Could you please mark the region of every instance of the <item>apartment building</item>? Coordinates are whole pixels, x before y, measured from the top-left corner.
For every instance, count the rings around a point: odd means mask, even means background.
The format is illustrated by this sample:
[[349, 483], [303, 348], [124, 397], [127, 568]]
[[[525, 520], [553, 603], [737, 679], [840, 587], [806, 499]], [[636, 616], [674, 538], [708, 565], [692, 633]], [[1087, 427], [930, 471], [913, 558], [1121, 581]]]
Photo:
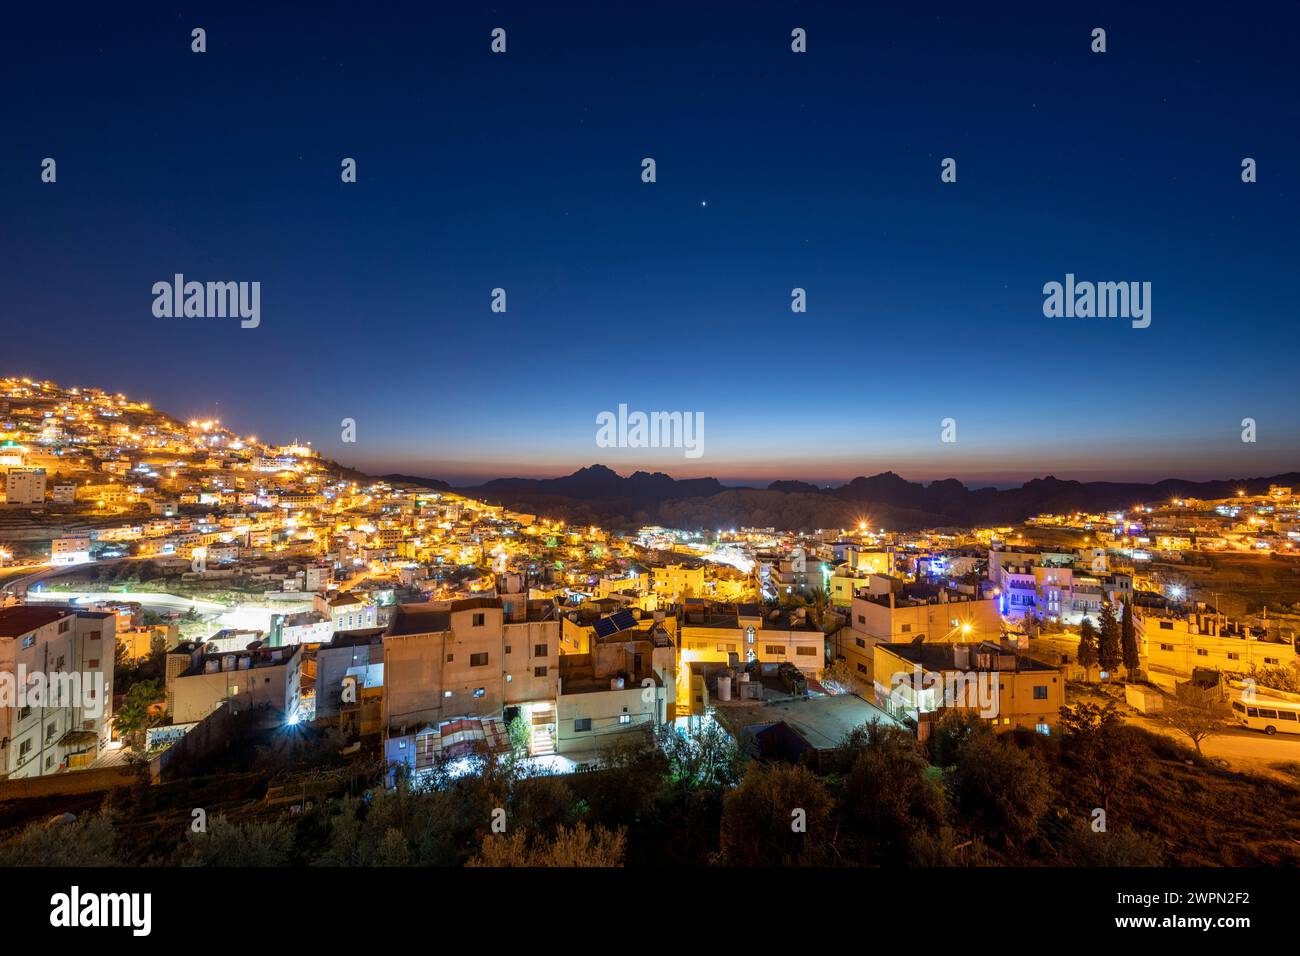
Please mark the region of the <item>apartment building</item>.
[[821, 677], [825, 667], [825, 636], [805, 608], [772, 608], [758, 604], [726, 604], [689, 599], [682, 606], [678, 624], [679, 668], [693, 661], [729, 663], [733, 654], [740, 664], [756, 660], [762, 662], [791, 662], [810, 677]]
[[330, 621], [335, 632], [371, 629], [377, 626], [377, 609], [375, 604], [350, 593], [335, 594], [333, 596], [317, 593], [313, 597], [313, 610]]
[[653, 589], [661, 604], [667, 603], [674, 604], [684, 599], [702, 597], [705, 592], [705, 570], [703, 566], [691, 567], [680, 565], [669, 565], [652, 569]]
[[[167, 691], [173, 722], [179, 724], [201, 721], [223, 702], [235, 713], [263, 707], [285, 722], [297, 722], [301, 700], [302, 647], [270, 648], [261, 647], [235, 651], [208, 651], [205, 647], [192, 654], [189, 666], [175, 674], [168, 668]], [[182, 655], [169, 655], [169, 661]]]
[[1230, 619], [1201, 601], [1189, 610], [1139, 600], [1134, 606], [1134, 625], [1143, 665], [1152, 679], [1160, 684], [1162, 676], [1189, 679], [1195, 669], [1213, 669], [1228, 673], [1247, 673], [1254, 667], [1277, 667], [1297, 662], [1295, 645], [1275, 632]]
[[911, 721], [922, 740], [948, 709], [975, 712], [999, 732], [1021, 727], [1047, 735], [1057, 730], [1064, 700], [1065, 676], [1063, 671], [1015, 652], [992, 641], [973, 643], [927, 643], [919, 640], [911, 643], [882, 643], [874, 646], [875, 703], [893, 716]]
[[53, 539], [51, 543], [51, 553], [50, 564], [57, 566], [63, 566], [84, 563], [90, 561], [90, 535], [70, 535]]
[[553, 604], [546, 602], [515, 602], [509, 620], [501, 598], [471, 598], [453, 601], [398, 606], [384, 636], [385, 691], [384, 725], [390, 732], [465, 717], [500, 717], [506, 706], [555, 701], [558, 673], [560, 622]]
[[[676, 650], [666, 628], [651, 621], [648, 626], [631, 628], [595, 637], [587, 654], [566, 654], [559, 658], [560, 677], [555, 710], [554, 749], [564, 755], [601, 749], [625, 738], [628, 733], [649, 730], [672, 719], [675, 712]], [[546, 752], [544, 743], [539, 747], [538, 724], [534, 716], [532, 753]]]
[[[337, 635], [327, 644], [319, 647], [315, 655], [315, 718], [333, 719], [339, 717], [345, 708], [361, 704], [364, 691], [379, 688], [382, 695], [384, 639], [382, 635]], [[354, 682], [349, 688], [344, 686], [350, 676]]]
[[1001, 640], [1001, 623], [996, 597], [979, 592], [975, 595], [938, 585], [904, 582], [897, 578], [873, 574], [869, 590], [857, 592], [851, 603], [849, 626], [836, 634], [836, 655], [844, 659], [851, 670], [865, 680], [874, 680], [875, 646], [884, 643], [920, 640], [930, 643], [948, 643]]
[[768, 582], [779, 598], [797, 594], [808, 596], [827, 590], [827, 572], [820, 561], [815, 558], [810, 558], [802, 548], [794, 548], [789, 556], [781, 556], [771, 563], [767, 576]]
[[87, 765], [110, 740], [116, 615], [54, 607], [16, 605], [0, 609], [0, 779], [45, 775]]
[[46, 474], [43, 469], [25, 468], [9, 469], [5, 476], [5, 502], [10, 505], [39, 505], [44, 503], [46, 487]]

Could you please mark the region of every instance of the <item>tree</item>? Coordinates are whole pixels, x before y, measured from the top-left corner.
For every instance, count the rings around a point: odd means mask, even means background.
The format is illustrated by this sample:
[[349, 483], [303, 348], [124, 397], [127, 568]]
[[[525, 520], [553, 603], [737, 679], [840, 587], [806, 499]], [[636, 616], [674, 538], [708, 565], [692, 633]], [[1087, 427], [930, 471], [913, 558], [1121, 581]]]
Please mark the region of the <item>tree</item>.
[[164, 697], [161, 683], [152, 680], [135, 683], [126, 694], [120, 707], [114, 717], [114, 724], [120, 735], [128, 740], [133, 750], [140, 751], [144, 745], [144, 732], [155, 720], [149, 713], [150, 707]]
[[290, 829], [282, 823], [253, 821], [242, 823], [228, 821], [223, 814], [209, 820], [207, 832], [188, 833], [189, 853], [182, 861], [182, 866], [235, 867], [276, 867], [288, 864], [293, 841]]
[[71, 814], [30, 825], [13, 837], [0, 843], [0, 867], [44, 866], [49, 867], [73, 867], [114, 866], [122, 863], [115, 850], [115, 834], [107, 811], [93, 814], [86, 813], [72, 821]]
[[807, 768], [782, 763], [767, 767], [754, 763], [749, 768], [740, 784], [724, 798], [720, 832], [721, 861], [730, 866], [774, 866], [824, 863], [830, 841], [833, 802], [825, 788]]
[[519, 828], [509, 834], [490, 834], [483, 840], [479, 853], [465, 865], [472, 867], [622, 867], [626, 847], [625, 831], [621, 828], [612, 832], [600, 826], [591, 831], [580, 821], [573, 829], [560, 828], [552, 840], [533, 840], [530, 846], [527, 833]]
[[992, 734], [974, 736], [963, 749], [953, 777], [953, 791], [962, 814], [973, 827], [987, 836], [1000, 838], [1008, 847], [1022, 845], [1037, 833], [1039, 822], [1053, 799], [1051, 781], [1042, 760], [1032, 751], [1022, 751], [1005, 739]]
[[1060, 717], [1064, 754], [1068, 763], [1085, 785], [1090, 788], [1090, 795], [1104, 810], [1109, 811], [1111, 798], [1132, 778], [1136, 761], [1136, 748], [1118, 710], [1113, 702], [1107, 702], [1104, 707], [1085, 702], [1062, 706]]
[[1115, 617], [1113, 606], [1108, 603], [1103, 605], [1100, 616], [1101, 625], [1098, 652], [1098, 663], [1103, 671], [1113, 673], [1121, 662], [1120, 626]]
[[1198, 755], [1203, 755], [1202, 741], [1224, 730], [1225, 722], [1221, 716], [1206, 708], [1183, 705], [1175, 705], [1165, 716], [1165, 722], [1171, 727], [1191, 740]]
[[1078, 651], [1078, 664], [1085, 669], [1085, 680], [1089, 670], [1098, 663], [1098, 636], [1093, 624], [1089, 618], [1084, 617], [1080, 626], [1080, 637]]
[[1121, 625], [1121, 639], [1123, 663], [1129, 678], [1133, 679], [1137, 672], [1140, 665], [1139, 651], [1136, 637], [1132, 606], [1132, 601], [1124, 602]]
[[858, 861], [868, 865], [906, 865], [915, 861], [916, 834], [942, 826], [948, 814], [947, 801], [937, 772], [933, 771], [912, 734], [899, 727], [871, 723], [855, 729], [847, 737], [841, 748], [855, 755], [844, 781], [840, 803], [844, 823], [846, 848]]
[[683, 733], [671, 727], [660, 727], [657, 732], [658, 742], [669, 762], [670, 777], [676, 786], [686, 789], [709, 789], [734, 786], [743, 774], [744, 755], [732, 737], [714, 720]]

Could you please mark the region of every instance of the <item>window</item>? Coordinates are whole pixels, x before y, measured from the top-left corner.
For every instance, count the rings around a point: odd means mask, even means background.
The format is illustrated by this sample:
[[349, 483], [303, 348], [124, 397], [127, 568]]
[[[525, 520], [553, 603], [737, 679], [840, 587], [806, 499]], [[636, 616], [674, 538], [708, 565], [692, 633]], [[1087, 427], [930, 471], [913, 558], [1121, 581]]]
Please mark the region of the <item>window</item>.
[[32, 709], [30, 705], [20, 708], [18, 720], [24, 720], [32, 714]]
[[862, 673], [867, 673], [867, 667], [861, 663], [856, 664], [858, 671]]
[[1171, 644], [1162, 643], [1160, 646], [1160, 650], [1166, 652], [1171, 652], [1174, 650], [1174, 646]]
[[534, 645], [533, 653], [535, 657], [544, 657], [548, 656], [548, 645], [544, 643]]
[[796, 655], [801, 656], [815, 656], [817, 653], [817, 648], [811, 647], [798, 646], [796, 649]]
[[446, 656], [446, 661], [450, 663], [454, 661], [454, 654], [448, 653]]
[[1160, 621], [1159, 624], [1160, 628], [1163, 629], [1172, 630], [1173, 626], [1172, 622], [1168, 621]]
[[507, 656], [512, 653], [512, 646], [507, 644], [504, 648], [504, 652]]
[[30, 648], [35, 645], [36, 638], [36, 634], [31, 634], [23, 639], [22, 646], [25, 649]]
[[902, 624], [901, 627], [901, 633], [910, 633], [912, 628], [911, 624]]
[[755, 644], [755, 628], [752, 626], [750, 626], [745, 629], [746, 644]]
[[473, 653], [470, 657], [470, 666], [475, 667], [486, 666], [488, 663], [489, 654], [485, 652], [480, 653]]
[[1227, 659], [1235, 661], [1240, 660], [1240, 654], [1238, 653], [1229, 652], [1227, 655]]
[[514, 677], [510, 674], [505, 674], [505, 683], [512, 683]]
[[101, 631], [90, 631], [86, 636], [88, 640], [96, 641], [101, 639]]
[[1046, 700], [1048, 697], [1048, 689], [1047, 685], [1035, 685], [1033, 688], [1033, 698], [1036, 700]]
[[1044, 722], [1038, 722], [1035, 727], [1036, 732], [1045, 736], [1050, 735], [1050, 725]]
[[92, 670], [99, 669], [100, 665], [99, 659], [89, 659], [87, 662], [87, 668]]
[[19, 761], [24, 760], [30, 752], [32, 748], [32, 741], [29, 739], [24, 741], [20, 744], [18, 757]]
[[1297, 714], [1292, 711], [1279, 711], [1278, 716], [1279, 719], [1289, 721], [1297, 721]]
[[485, 688], [479, 687], [481, 688], [475, 688], [473, 692], [473, 697], [476, 699], [482, 699], [485, 695]]
[[857, 623], [861, 625], [865, 625], [865, 616], [860, 613], [857, 617]]
[[59, 622], [58, 629], [59, 634], [67, 633], [70, 630], [71, 622], [68, 618]]
[[1196, 651], [1197, 656], [1208, 656], [1208, 650], [1199, 647]]
[[770, 656], [784, 656], [784, 648], [778, 645], [765, 645], [765, 653]]
[[548, 674], [548, 666], [538, 666], [534, 668], [534, 676], [538, 678], [545, 678]]
[[590, 732], [591, 728], [591, 718], [577, 718], [574, 722], [574, 728], [575, 732]]
[[858, 648], [865, 648], [865, 640], [861, 638], [855, 638], [855, 642]]
[[624, 713], [619, 716], [619, 724], [630, 724], [631, 718], [629, 714]]
[[453, 691], [449, 690], [444, 690], [443, 694], [444, 699], [453, 697]]
[[1277, 719], [1277, 710], [1261, 708], [1258, 711], [1258, 716], [1262, 718]]

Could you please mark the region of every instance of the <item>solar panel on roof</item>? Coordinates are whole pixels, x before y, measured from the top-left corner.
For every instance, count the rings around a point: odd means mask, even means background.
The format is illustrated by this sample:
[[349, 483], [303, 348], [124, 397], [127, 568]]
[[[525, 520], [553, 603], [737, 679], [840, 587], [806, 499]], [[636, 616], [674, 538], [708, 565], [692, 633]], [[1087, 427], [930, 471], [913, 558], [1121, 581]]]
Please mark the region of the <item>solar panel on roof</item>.
[[636, 619], [632, 613], [625, 609], [597, 620], [594, 625], [594, 630], [597, 637], [603, 638], [608, 637], [625, 630], [634, 629], [637, 623]]

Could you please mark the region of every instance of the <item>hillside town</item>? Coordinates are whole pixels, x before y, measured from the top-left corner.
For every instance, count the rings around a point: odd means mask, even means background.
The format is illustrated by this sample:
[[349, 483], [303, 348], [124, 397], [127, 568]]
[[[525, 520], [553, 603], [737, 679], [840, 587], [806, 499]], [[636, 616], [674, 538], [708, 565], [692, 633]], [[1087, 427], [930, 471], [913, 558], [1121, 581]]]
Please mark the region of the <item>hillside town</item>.
[[[1135, 502], [1131, 509], [1101, 514], [1038, 515], [1017, 526], [890, 531], [864, 515], [855, 527], [830, 529], [583, 528], [420, 485], [374, 480], [319, 457], [305, 441], [280, 445], [237, 434], [216, 420], [179, 421], [125, 396], [22, 379], [0, 379], [0, 548], [0, 687], [10, 698], [0, 710], [0, 801], [111, 789], [130, 773], [161, 786], [213, 768], [240, 742], [270, 743], [287, 733], [328, 739], [344, 765], [389, 789], [481, 771], [482, 760], [512, 759], [531, 774], [560, 777], [608, 769], [611, 755], [636, 746], [697, 749], [723, 738], [751, 761], [828, 769], [859, 734], [891, 732], [930, 748], [962, 720], [997, 735], [1068, 736], [1086, 712], [1130, 721], [1225, 767], [1281, 775], [1294, 759], [1300, 697], [1295, 638], [1300, 619], [1300, 501], [1287, 486], [1219, 501]], [[307, 810], [305, 787], [292, 812]]]

